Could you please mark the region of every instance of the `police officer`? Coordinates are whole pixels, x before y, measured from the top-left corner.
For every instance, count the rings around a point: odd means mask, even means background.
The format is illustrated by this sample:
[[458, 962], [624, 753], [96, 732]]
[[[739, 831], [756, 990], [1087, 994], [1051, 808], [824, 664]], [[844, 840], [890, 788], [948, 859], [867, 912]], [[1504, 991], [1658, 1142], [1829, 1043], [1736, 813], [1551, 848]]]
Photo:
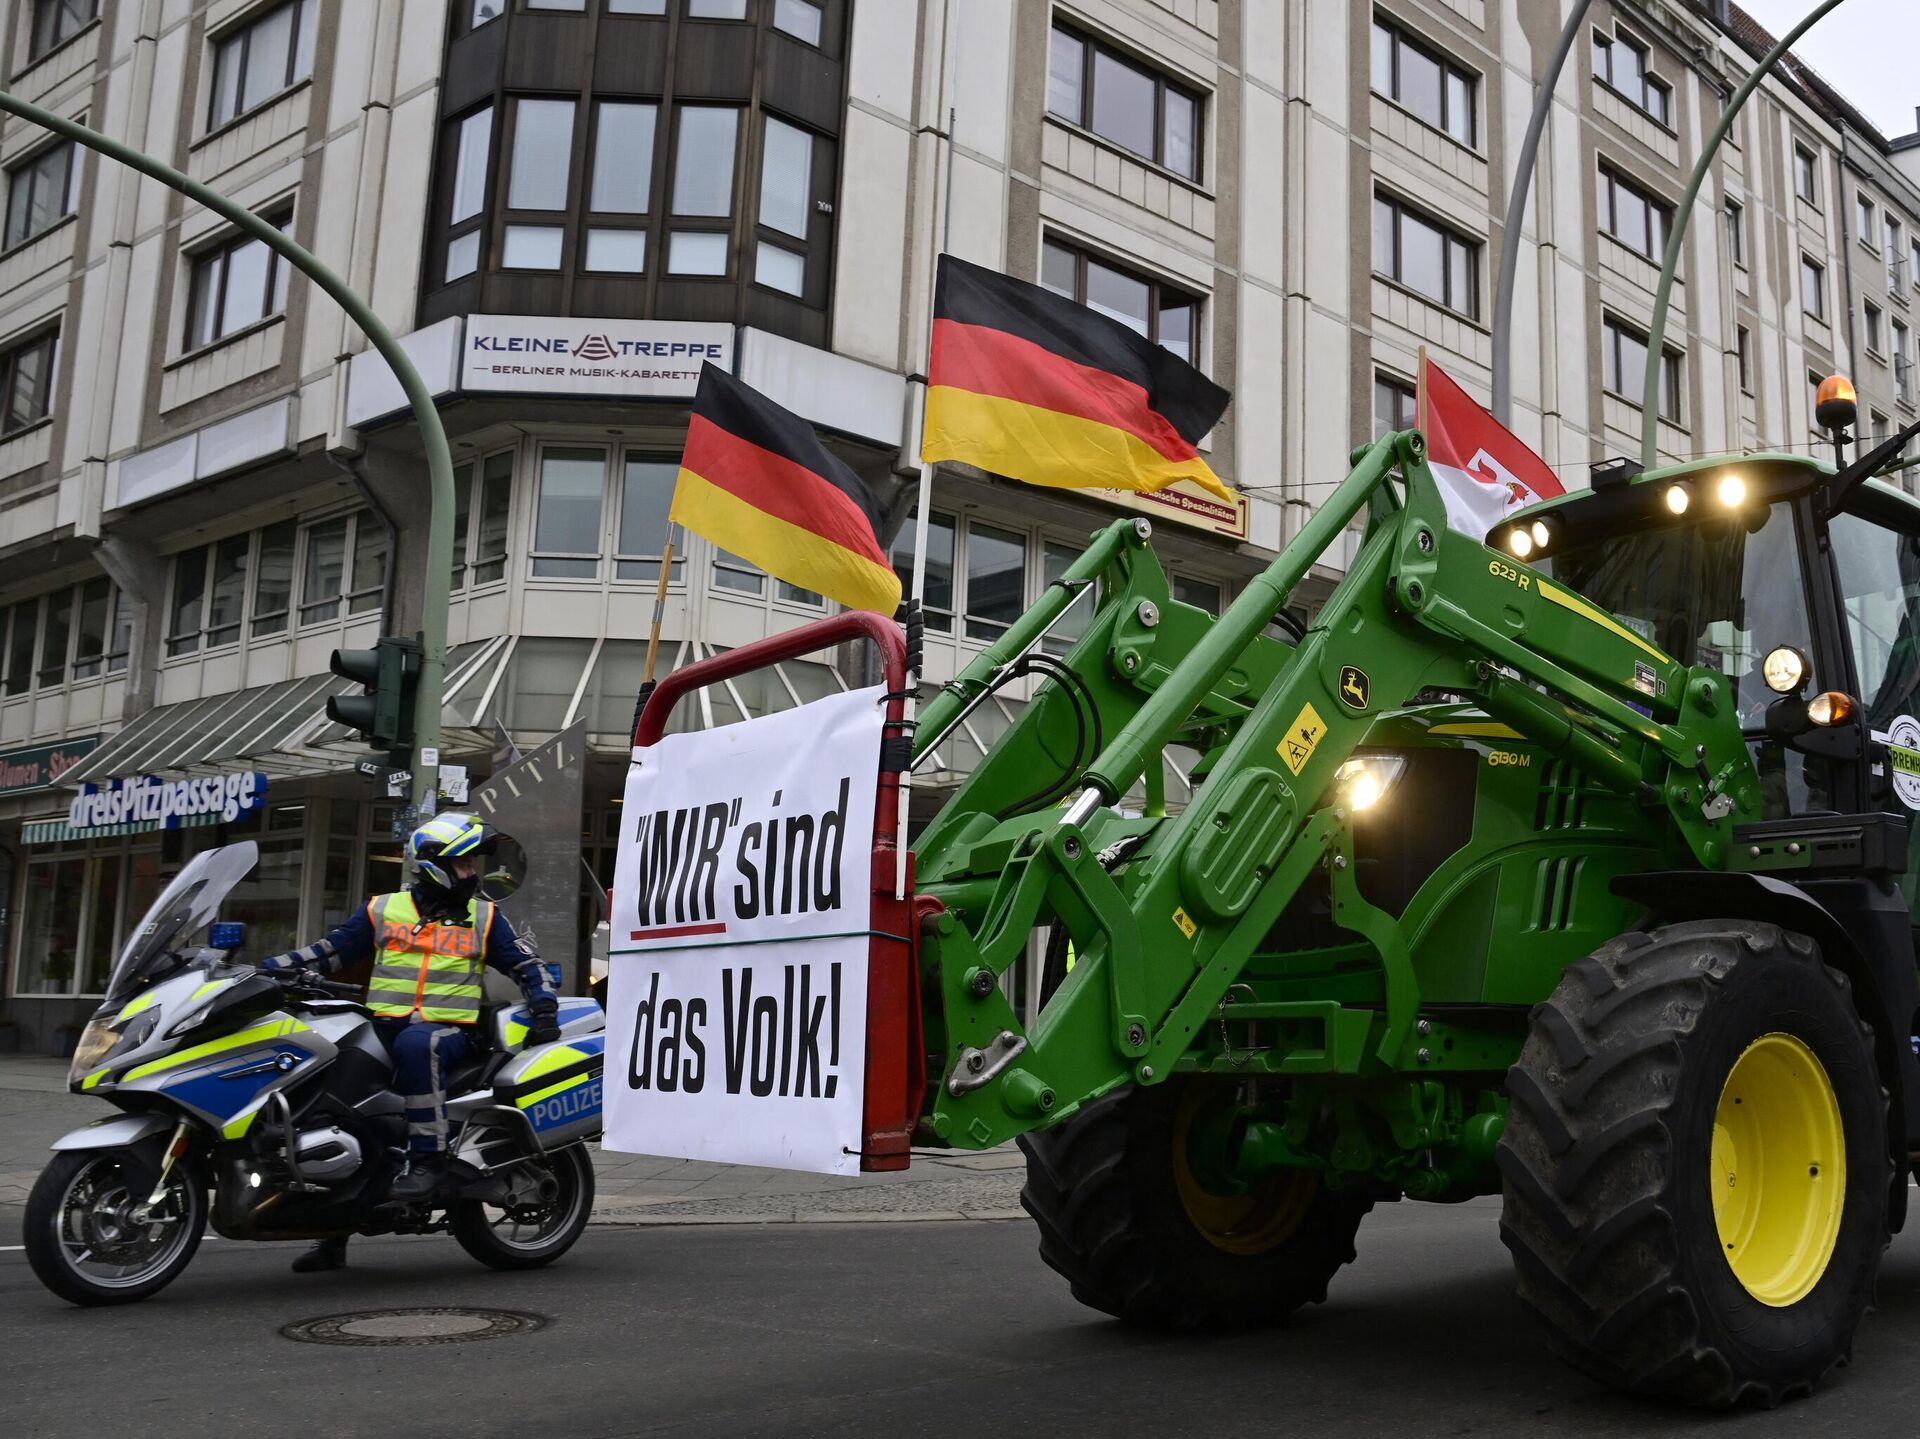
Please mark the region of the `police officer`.
[[[378, 896], [316, 944], [262, 961], [270, 972], [306, 968], [328, 973], [374, 958], [366, 1003], [395, 1061], [395, 1083], [406, 1103], [409, 1164], [388, 1192], [397, 1201], [426, 1202], [438, 1193], [448, 1173], [445, 1073], [476, 1048], [475, 1030], [484, 1000], [483, 965], [512, 976], [524, 993], [533, 1017], [528, 1044], [557, 1040], [557, 1000], [543, 965], [494, 904], [477, 896], [485, 857], [493, 854], [502, 836], [470, 813], [449, 813], [430, 819], [412, 832], [406, 846], [417, 877], [407, 890]], [[346, 1239], [324, 1239], [293, 1263], [296, 1273], [338, 1268], [345, 1263]]]

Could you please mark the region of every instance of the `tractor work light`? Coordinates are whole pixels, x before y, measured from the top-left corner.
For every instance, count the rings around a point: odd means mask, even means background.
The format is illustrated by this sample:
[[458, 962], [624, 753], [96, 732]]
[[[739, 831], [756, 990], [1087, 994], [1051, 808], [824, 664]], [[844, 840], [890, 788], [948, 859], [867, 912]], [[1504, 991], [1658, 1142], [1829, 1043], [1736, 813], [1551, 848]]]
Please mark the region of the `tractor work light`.
[[1516, 526], [1508, 532], [1507, 547], [1516, 558], [1524, 561], [1534, 552], [1534, 539], [1523, 526]]
[[1670, 513], [1676, 516], [1684, 515], [1690, 506], [1691, 498], [1689, 487], [1680, 483], [1675, 483], [1668, 487], [1664, 495], [1665, 506]]
[[1737, 508], [1745, 502], [1748, 493], [1746, 481], [1741, 475], [1735, 472], [1728, 472], [1719, 478], [1716, 488], [1716, 497], [1722, 506], [1729, 509]]
[[1824, 728], [1838, 725], [1847, 721], [1853, 713], [1854, 703], [1850, 696], [1840, 691], [1828, 691], [1815, 696], [1807, 705], [1807, 718], [1813, 725]]
[[1808, 673], [1808, 664], [1805, 656], [1793, 646], [1779, 646], [1768, 653], [1762, 664], [1762, 677], [1768, 688], [1779, 694], [1797, 694], [1804, 684]]
[[1397, 754], [1373, 754], [1349, 759], [1337, 769], [1334, 779], [1335, 793], [1351, 812], [1361, 812], [1373, 807], [1386, 797], [1404, 772], [1406, 765], [1406, 756]]
[[1530, 527], [1530, 534], [1536, 548], [1544, 550], [1552, 536], [1547, 524], [1541, 520], [1535, 520]]

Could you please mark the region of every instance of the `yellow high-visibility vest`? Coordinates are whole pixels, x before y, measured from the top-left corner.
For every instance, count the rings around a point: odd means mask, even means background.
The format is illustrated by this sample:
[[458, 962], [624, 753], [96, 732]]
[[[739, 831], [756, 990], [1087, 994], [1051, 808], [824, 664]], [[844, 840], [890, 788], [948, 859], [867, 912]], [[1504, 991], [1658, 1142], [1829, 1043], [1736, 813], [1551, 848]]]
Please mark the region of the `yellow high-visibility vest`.
[[437, 921], [422, 925], [419, 910], [410, 892], [376, 895], [367, 905], [376, 936], [377, 950], [368, 990], [368, 1007], [376, 1017], [418, 1018], [429, 1023], [476, 1024], [484, 998], [483, 971], [486, 939], [494, 909], [487, 901], [471, 901], [465, 926]]

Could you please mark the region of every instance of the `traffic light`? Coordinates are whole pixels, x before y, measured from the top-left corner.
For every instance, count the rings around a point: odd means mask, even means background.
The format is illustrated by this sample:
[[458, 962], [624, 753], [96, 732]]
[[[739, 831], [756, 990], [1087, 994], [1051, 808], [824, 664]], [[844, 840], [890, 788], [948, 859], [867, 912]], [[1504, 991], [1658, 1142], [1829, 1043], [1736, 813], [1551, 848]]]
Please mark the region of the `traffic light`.
[[364, 686], [362, 695], [335, 695], [326, 701], [327, 718], [362, 735], [373, 749], [388, 751], [389, 762], [395, 769], [410, 769], [414, 735], [414, 712], [423, 650], [418, 640], [381, 636], [372, 650], [334, 650], [330, 662], [331, 673]]

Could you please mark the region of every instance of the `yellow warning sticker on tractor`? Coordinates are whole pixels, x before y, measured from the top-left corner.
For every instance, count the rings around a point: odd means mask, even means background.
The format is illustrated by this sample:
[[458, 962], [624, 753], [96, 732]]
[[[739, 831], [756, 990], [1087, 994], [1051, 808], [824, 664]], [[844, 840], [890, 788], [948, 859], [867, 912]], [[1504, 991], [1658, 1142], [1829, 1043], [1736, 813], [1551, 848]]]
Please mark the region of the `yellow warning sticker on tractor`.
[[1189, 941], [1195, 936], [1197, 929], [1195, 922], [1188, 916], [1183, 907], [1176, 907], [1172, 917], [1175, 924]]
[[1305, 704], [1280, 741], [1277, 751], [1293, 775], [1298, 777], [1310, 759], [1325, 733], [1325, 721], [1310, 702]]

